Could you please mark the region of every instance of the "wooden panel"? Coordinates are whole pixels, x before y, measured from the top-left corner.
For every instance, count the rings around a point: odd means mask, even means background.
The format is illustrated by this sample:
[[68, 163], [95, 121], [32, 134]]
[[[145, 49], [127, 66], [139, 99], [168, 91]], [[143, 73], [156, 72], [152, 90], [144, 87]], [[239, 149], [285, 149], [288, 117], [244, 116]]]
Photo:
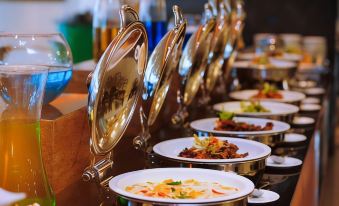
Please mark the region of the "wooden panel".
[[[46, 171], [53, 189], [55, 193], [58, 193], [76, 182], [79, 182], [84, 169], [89, 166], [90, 154], [89, 138], [90, 136], [86, 110], [87, 100], [87, 94], [78, 94], [68, 93], [62, 95], [48, 105], [43, 108], [41, 124], [42, 135], [42, 150]], [[141, 152], [134, 149], [133, 144], [133, 138], [138, 135], [141, 130], [140, 124], [139, 111], [141, 100], [140, 98], [136, 110], [123, 138], [114, 150], [114, 161], [118, 168], [115, 168], [114, 173], [117, 174], [135, 169], [143, 168], [144, 164], [144, 158]], [[180, 81], [175, 77], [171, 85], [168, 96], [164, 102], [164, 106], [159, 115], [156, 124], [152, 126], [151, 131], [156, 131], [165, 125], [169, 125], [170, 117], [177, 109], [176, 98], [176, 90]], [[135, 157], [132, 169], [130, 164], [125, 164], [126, 161], [130, 161], [131, 156]]]
[[[87, 95], [80, 95], [74, 94], [72, 95], [63, 95], [53, 102], [48, 106], [43, 111], [43, 117], [49, 117], [41, 119], [41, 134], [42, 154], [47, 174], [51, 185], [56, 194], [80, 178], [85, 166], [89, 164], [89, 130], [86, 110], [84, 98], [87, 99]], [[68, 107], [69, 111], [64, 107]]]
[[299, 179], [297, 185], [296, 189], [291, 202], [291, 206], [298, 206], [302, 205], [313, 206], [317, 206], [319, 201], [318, 192], [319, 184], [318, 186], [319, 168], [317, 168], [316, 158], [315, 143], [315, 138], [312, 138], [309, 147], [307, 154], [304, 160], [304, 162]]

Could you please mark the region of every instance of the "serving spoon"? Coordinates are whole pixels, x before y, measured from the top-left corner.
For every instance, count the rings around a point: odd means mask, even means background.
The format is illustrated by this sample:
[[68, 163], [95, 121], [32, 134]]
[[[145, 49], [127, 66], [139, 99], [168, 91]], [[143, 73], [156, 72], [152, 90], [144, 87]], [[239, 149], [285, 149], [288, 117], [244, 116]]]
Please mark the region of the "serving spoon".
[[279, 164], [283, 164], [285, 162], [285, 158], [286, 157], [282, 156], [271, 155], [271, 159], [272, 159], [274, 163]]
[[262, 189], [270, 185], [270, 183], [268, 182], [263, 182], [263, 184], [259, 187], [254, 189], [250, 196], [254, 198], [258, 198], [263, 197], [261, 196], [265, 193], [260, 189]]

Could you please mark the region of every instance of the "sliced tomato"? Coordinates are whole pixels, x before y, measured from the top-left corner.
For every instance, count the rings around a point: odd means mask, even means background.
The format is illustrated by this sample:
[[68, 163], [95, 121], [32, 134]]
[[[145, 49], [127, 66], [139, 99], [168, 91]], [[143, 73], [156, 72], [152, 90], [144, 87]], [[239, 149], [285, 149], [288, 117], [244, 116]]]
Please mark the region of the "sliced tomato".
[[214, 189], [212, 189], [212, 192], [218, 194], [222, 194], [220, 195], [225, 194], [225, 193], [220, 192]]
[[158, 192], [159, 197], [160, 196], [163, 197], [168, 196], [166, 194], [162, 192]]

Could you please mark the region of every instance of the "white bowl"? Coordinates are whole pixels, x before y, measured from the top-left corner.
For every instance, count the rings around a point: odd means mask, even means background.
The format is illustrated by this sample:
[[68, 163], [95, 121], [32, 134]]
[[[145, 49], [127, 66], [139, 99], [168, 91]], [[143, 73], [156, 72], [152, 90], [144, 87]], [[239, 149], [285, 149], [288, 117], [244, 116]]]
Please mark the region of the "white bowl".
[[[246, 60], [244, 61], [237, 61], [233, 63], [233, 68], [244, 69], [249, 69], [247, 68], [256, 69], [262, 69], [260, 70], [267, 69], [274, 69], [272, 70], [284, 69], [297, 68], [297, 66], [294, 62], [283, 60], [282, 60], [275, 58], [269, 58], [270, 64], [266, 65], [256, 64], [251, 61]], [[246, 54], [242, 57], [247, 58], [251, 57], [250, 56], [250, 54]]]
[[235, 136], [252, 136], [271, 135], [280, 134], [290, 129], [290, 125], [284, 122], [274, 120], [255, 118], [236, 117], [235, 116], [234, 121], [240, 122], [244, 122], [250, 124], [258, 125], [262, 127], [264, 127], [265, 126], [267, 122], [272, 122], [273, 126], [272, 130], [262, 131], [224, 131], [216, 130], [214, 129], [215, 125], [215, 122], [219, 119], [217, 118], [209, 118], [197, 120], [190, 123], [191, 128], [195, 129], [194, 130], [206, 132], [214, 134], [221, 134]]
[[239, 149], [236, 153], [242, 154], [248, 152], [248, 156], [243, 158], [225, 159], [199, 159], [180, 157], [178, 156], [180, 152], [186, 148], [191, 148], [194, 144], [194, 137], [187, 137], [185, 138], [181, 138], [164, 141], [157, 144], [153, 147], [153, 151], [157, 154], [164, 157], [175, 160], [194, 163], [202, 163], [211, 164], [216, 163], [220, 164], [225, 163], [239, 163], [249, 161], [256, 160], [268, 157], [271, 153], [271, 149], [266, 145], [255, 141], [243, 139], [236, 138], [222, 137], [217, 137], [218, 139], [223, 141], [226, 140], [230, 143], [235, 144]]
[[[303, 93], [292, 91], [279, 90], [279, 93], [281, 93], [283, 97], [282, 99], [275, 99], [271, 98], [267, 99], [259, 99], [257, 100], [266, 101], [270, 101], [287, 103], [298, 102], [304, 99], [305, 97], [305, 95]], [[257, 99], [252, 99], [252, 96], [256, 95], [258, 92], [258, 90], [243, 90], [239, 91], [231, 92], [229, 96], [233, 99], [238, 100], [255, 100]]]
[[294, 133], [288, 133], [284, 135], [284, 142], [293, 143], [299, 142], [303, 142], [307, 140], [307, 137], [305, 135]]
[[[193, 168], [158, 168], [156, 169], [149, 169], [130, 172], [116, 176], [110, 180], [109, 185], [110, 189], [115, 193], [128, 199], [144, 202], [166, 204], [201, 204], [225, 202], [234, 200], [248, 196], [254, 189], [254, 184], [247, 178], [228, 172], [214, 170]], [[181, 180], [194, 179], [198, 181], [209, 182], [217, 182], [223, 185], [238, 188], [239, 191], [233, 194], [227, 196], [205, 199], [171, 199], [147, 197], [145, 196], [135, 194], [125, 191], [126, 187], [134, 184], [148, 182], [148, 181], [155, 182], [161, 182], [166, 179]]]
[[[294, 105], [276, 102], [260, 102], [261, 105], [265, 108], [271, 111], [267, 112], [242, 112], [241, 106], [241, 102], [239, 101], [234, 101], [232, 102], [227, 102], [216, 104], [213, 107], [214, 110], [222, 112], [223, 111], [232, 112], [236, 114], [236, 115], [245, 116], [257, 117], [278, 116], [284, 116], [293, 114], [298, 113], [299, 109], [298, 107]], [[246, 105], [250, 103], [248, 100], [244, 102]]]
[[313, 111], [317, 111], [321, 110], [321, 105], [317, 104], [303, 104], [301, 105], [300, 106], [300, 110], [303, 111], [308, 111], [312, 112]]
[[305, 90], [305, 94], [308, 95], [323, 95], [325, 93], [325, 89], [324, 88], [314, 87], [315, 88], [310, 88]]
[[315, 120], [313, 118], [309, 117], [294, 117], [293, 122], [292, 120], [293, 124], [298, 125], [307, 125], [314, 124], [315, 122]]
[[320, 104], [320, 99], [318, 98], [312, 97], [308, 97], [306, 98], [303, 100], [302, 100], [301, 104]]
[[[278, 57], [269, 57], [269, 60], [272, 61], [271, 64], [273, 63], [274, 64], [275, 62], [275, 60], [292, 61], [300, 61], [302, 59], [302, 55], [298, 54], [287, 53], [283, 53], [283, 55]], [[238, 57], [236, 57], [240, 60], [244, 60], [251, 61], [256, 57], [256, 54], [253, 52], [245, 52], [243, 53], [239, 53]], [[278, 65], [275, 65], [273, 66], [279, 67], [279, 63]], [[295, 66], [297, 65], [292, 65]], [[291, 65], [290, 63], [289, 65]], [[283, 67], [285, 67], [284, 65]]]

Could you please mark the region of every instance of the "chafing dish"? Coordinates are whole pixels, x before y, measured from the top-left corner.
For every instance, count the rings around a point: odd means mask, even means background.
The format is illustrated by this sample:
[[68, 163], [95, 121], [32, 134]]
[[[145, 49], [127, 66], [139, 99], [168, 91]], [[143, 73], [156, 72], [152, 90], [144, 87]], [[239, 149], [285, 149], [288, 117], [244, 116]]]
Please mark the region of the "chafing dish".
[[219, 77], [222, 76], [222, 68], [225, 62], [224, 55], [224, 51], [230, 36], [230, 32], [231, 28], [230, 23], [230, 14], [231, 12], [229, 7], [226, 3], [222, 2], [219, 5], [217, 0], [210, 0], [210, 2], [213, 7], [213, 11], [216, 18], [216, 25], [214, 31], [210, 49], [209, 51], [210, 53], [208, 58], [207, 67], [205, 74], [204, 79], [201, 85], [201, 96], [199, 99], [199, 104], [206, 105], [210, 100], [210, 93], [212, 92]]
[[147, 141], [150, 137], [149, 128], [154, 124], [166, 98], [168, 90], [169, 91], [173, 75], [178, 65], [180, 57], [186, 29], [186, 23], [181, 10], [178, 6], [173, 6], [175, 25], [161, 40], [151, 55], [145, 72], [143, 93], [142, 94], [142, 105], [139, 112], [141, 121], [142, 131], [140, 135], [134, 138], [134, 144], [136, 148], [146, 151], [147, 149]]
[[264, 172], [265, 166], [265, 162], [266, 158], [270, 155], [271, 151], [270, 147], [261, 143], [249, 140], [236, 138], [222, 137], [216, 137], [221, 140], [226, 140], [238, 146], [240, 153], [247, 152], [250, 154], [245, 158], [225, 159], [203, 159], [185, 158], [177, 156], [183, 149], [192, 147], [194, 143], [194, 137], [187, 137], [164, 141], [157, 144], [152, 148], [154, 152], [156, 157], [154, 167], [175, 167], [198, 168], [203, 168], [224, 171], [228, 172], [230, 171], [242, 176], [246, 177], [253, 181], [257, 186]]
[[238, 131], [240, 132], [214, 130], [215, 122], [218, 118], [209, 118], [193, 121], [190, 125], [195, 131], [200, 132], [205, 134], [208, 133], [223, 136], [242, 138], [245, 138], [251, 140], [257, 141], [270, 146], [274, 146], [284, 141], [284, 133], [290, 129], [290, 125], [284, 122], [273, 120], [255, 118], [235, 117], [234, 120], [236, 121], [245, 122], [251, 124], [259, 125], [264, 126], [268, 122], [272, 122], [274, 126], [272, 130], [262, 131], [250, 132]]
[[[146, 68], [147, 52], [147, 37], [145, 29], [143, 25], [140, 21], [136, 12], [128, 6], [123, 6], [120, 11], [121, 21], [121, 28], [119, 32], [102, 56], [97, 65], [89, 80], [89, 91], [88, 112], [91, 134], [90, 148], [92, 153], [90, 166], [86, 168], [83, 174], [83, 179], [97, 184], [103, 201], [102, 205], [116, 203], [116, 205], [164, 205], [163, 201], [148, 201], [139, 197], [134, 198], [130, 195], [126, 195], [116, 190], [114, 183], [121, 178], [132, 173], [126, 173], [112, 178], [113, 156], [113, 149], [124, 135], [125, 131], [131, 120], [136, 108], [137, 101], [141, 95], [144, 87], [144, 77]], [[193, 201], [193, 205], [234, 205], [245, 206], [247, 203], [247, 196], [252, 192], [254, 187], [252, 182], [246, 178], [233, 174], [210, 170], [204, 170], [205, 176], [201, 175], [199, 177], [204, 178], [208, 178], [219, 174], [220, 179], [229, 183], [239, 183], [239, 191], [228, 197], [215, 200], [211, 199]], [[169, 173], [180, 175], [187, 173], [186, 177], [194, 175], [196, 170], [186, 168], [184, 173], [182, 168], [173, 168]], [[170, 198], [165, 205], [180, 205]], [[150, 178], [154, 178], [153, 173], [142, 177]], [[155, 121], [149, 115], [147, 121]], [[142, 174], [150, 170], [142, 170]], [[134, 180], [131, 176], [127, 180]], [[189, 205], [190, 201], [184, 203]]]
[[203, 24], [199, 26], [196, 32], [192, 34], [185, 47], [181, 58], [179, 63], [178, 72], [180, 79], [181, 84], [177, 92], [177, 100], [179, 105], [179, 109], [172, 117], [172, 123], [175, 125], [184, 125], [189, 114], [188, 115], [187, 107], [191, 104], [197, 93], [199, 89], [202, 82], [207, 65], [208, 58], [210, 45], [212, 41], [213, 33], [216, 21], [213, 15], [212, 6], [208, 3], [205, 4], [204, 19]]
[[[193, 168], [160, 168], [156, 169], [141, 170], [127, 173], [114, 177], [110, 183], [110, 187], [117, 195], [115, 201], [116, 205], [134, 205], [138, 206], [145, 205], [198, 205], [228, 206], [243, 206], [247, 205], [247, 196], [253, 191], [254, 187], [253, 183], [246, 178], [230, 173], [212, 170]], [[182, 180], [195, 179], [200, 181], [217, 182], [234, 187], [238, 187], [239, 191], [233, 194], [222, 197], [199, 199], [175, 199], [163, 198], [149, 197], [138, 195], [125, 191], [126, 186], [132, 185], [138, 183], [151, 181], [160, 182], [166, 178], [176, 180]]]
[[109, 190], [107, 188], [108, 182], [112, 177], [111, 175], [113, 163], [113, 149], [123, 136], [136, 108], [137, 101], [140, 96], [147, 59], [147, 34], [144, 26], [139, 20], [137, 13], [130, 7], [125, 5], [120, 9], [121, 27], [118, 34], [113, 40], [100, 59], [94, 71], [88, 80], [89, 97], [88, 98], [88, 109], [87, 109], [91, 135], [90, 148], [92, 154], [90, 166], [86, 168], [83, 174], [83, 180], [93, 182], [97, 184], [102, 196], [103, 201], [107, 199]]
[[[269, 81], [276, 84], [284, 89], [288, 89], [288, 80], [292, 79], [295, 75], [297, 70], [297, 64], [292, 62], [279, 60], [273, 60], [268, 64], [255, 64], [250, 61], [238, 61], [233, 64], [233, 72], [234, 70], [233, 76], [237, 78], [242, 86], [245, 87], [256, 82], [260, 82]], [[246, 84], [246, 82], [249, 83], [250, 84]]]
[[241, 105], [247, 105], [252, 103], [249, 101], [230, 101], [232, 102], [227, 102], [215, 104], [213, 107], [214, 110], [218, 112], [226, 111], [228, 112], [232, 112], [236, 115], [234, 116], [245, 117], [254, 117], [270, 119], [286, 122], [290, 124], [292, 121], [295, 114], [298, 113], [299, 109], [297, 106], [290, 104], [283, 103], [277, 102], [271, 102], [267, 101], [260, 102], [260, 105], [264, 108], [268, 109], [268, 111], [266, 112], [246, 112], [242, 111]]
[[255, 89], [250, 89], [248, 90], [243, 90], [231, 92], [229, 95], [229, 97], [236, 100], [247, 101], [260, 101], [271, 101], [299, 105], [300, 102], [306, 97], [304, 93], [299, 92], [282, 90], [278, 90], [278, 94], [279, 92], [282, 96], [282, 98], [255, 98], [254, 96], [258, 94], [259, 90]]

